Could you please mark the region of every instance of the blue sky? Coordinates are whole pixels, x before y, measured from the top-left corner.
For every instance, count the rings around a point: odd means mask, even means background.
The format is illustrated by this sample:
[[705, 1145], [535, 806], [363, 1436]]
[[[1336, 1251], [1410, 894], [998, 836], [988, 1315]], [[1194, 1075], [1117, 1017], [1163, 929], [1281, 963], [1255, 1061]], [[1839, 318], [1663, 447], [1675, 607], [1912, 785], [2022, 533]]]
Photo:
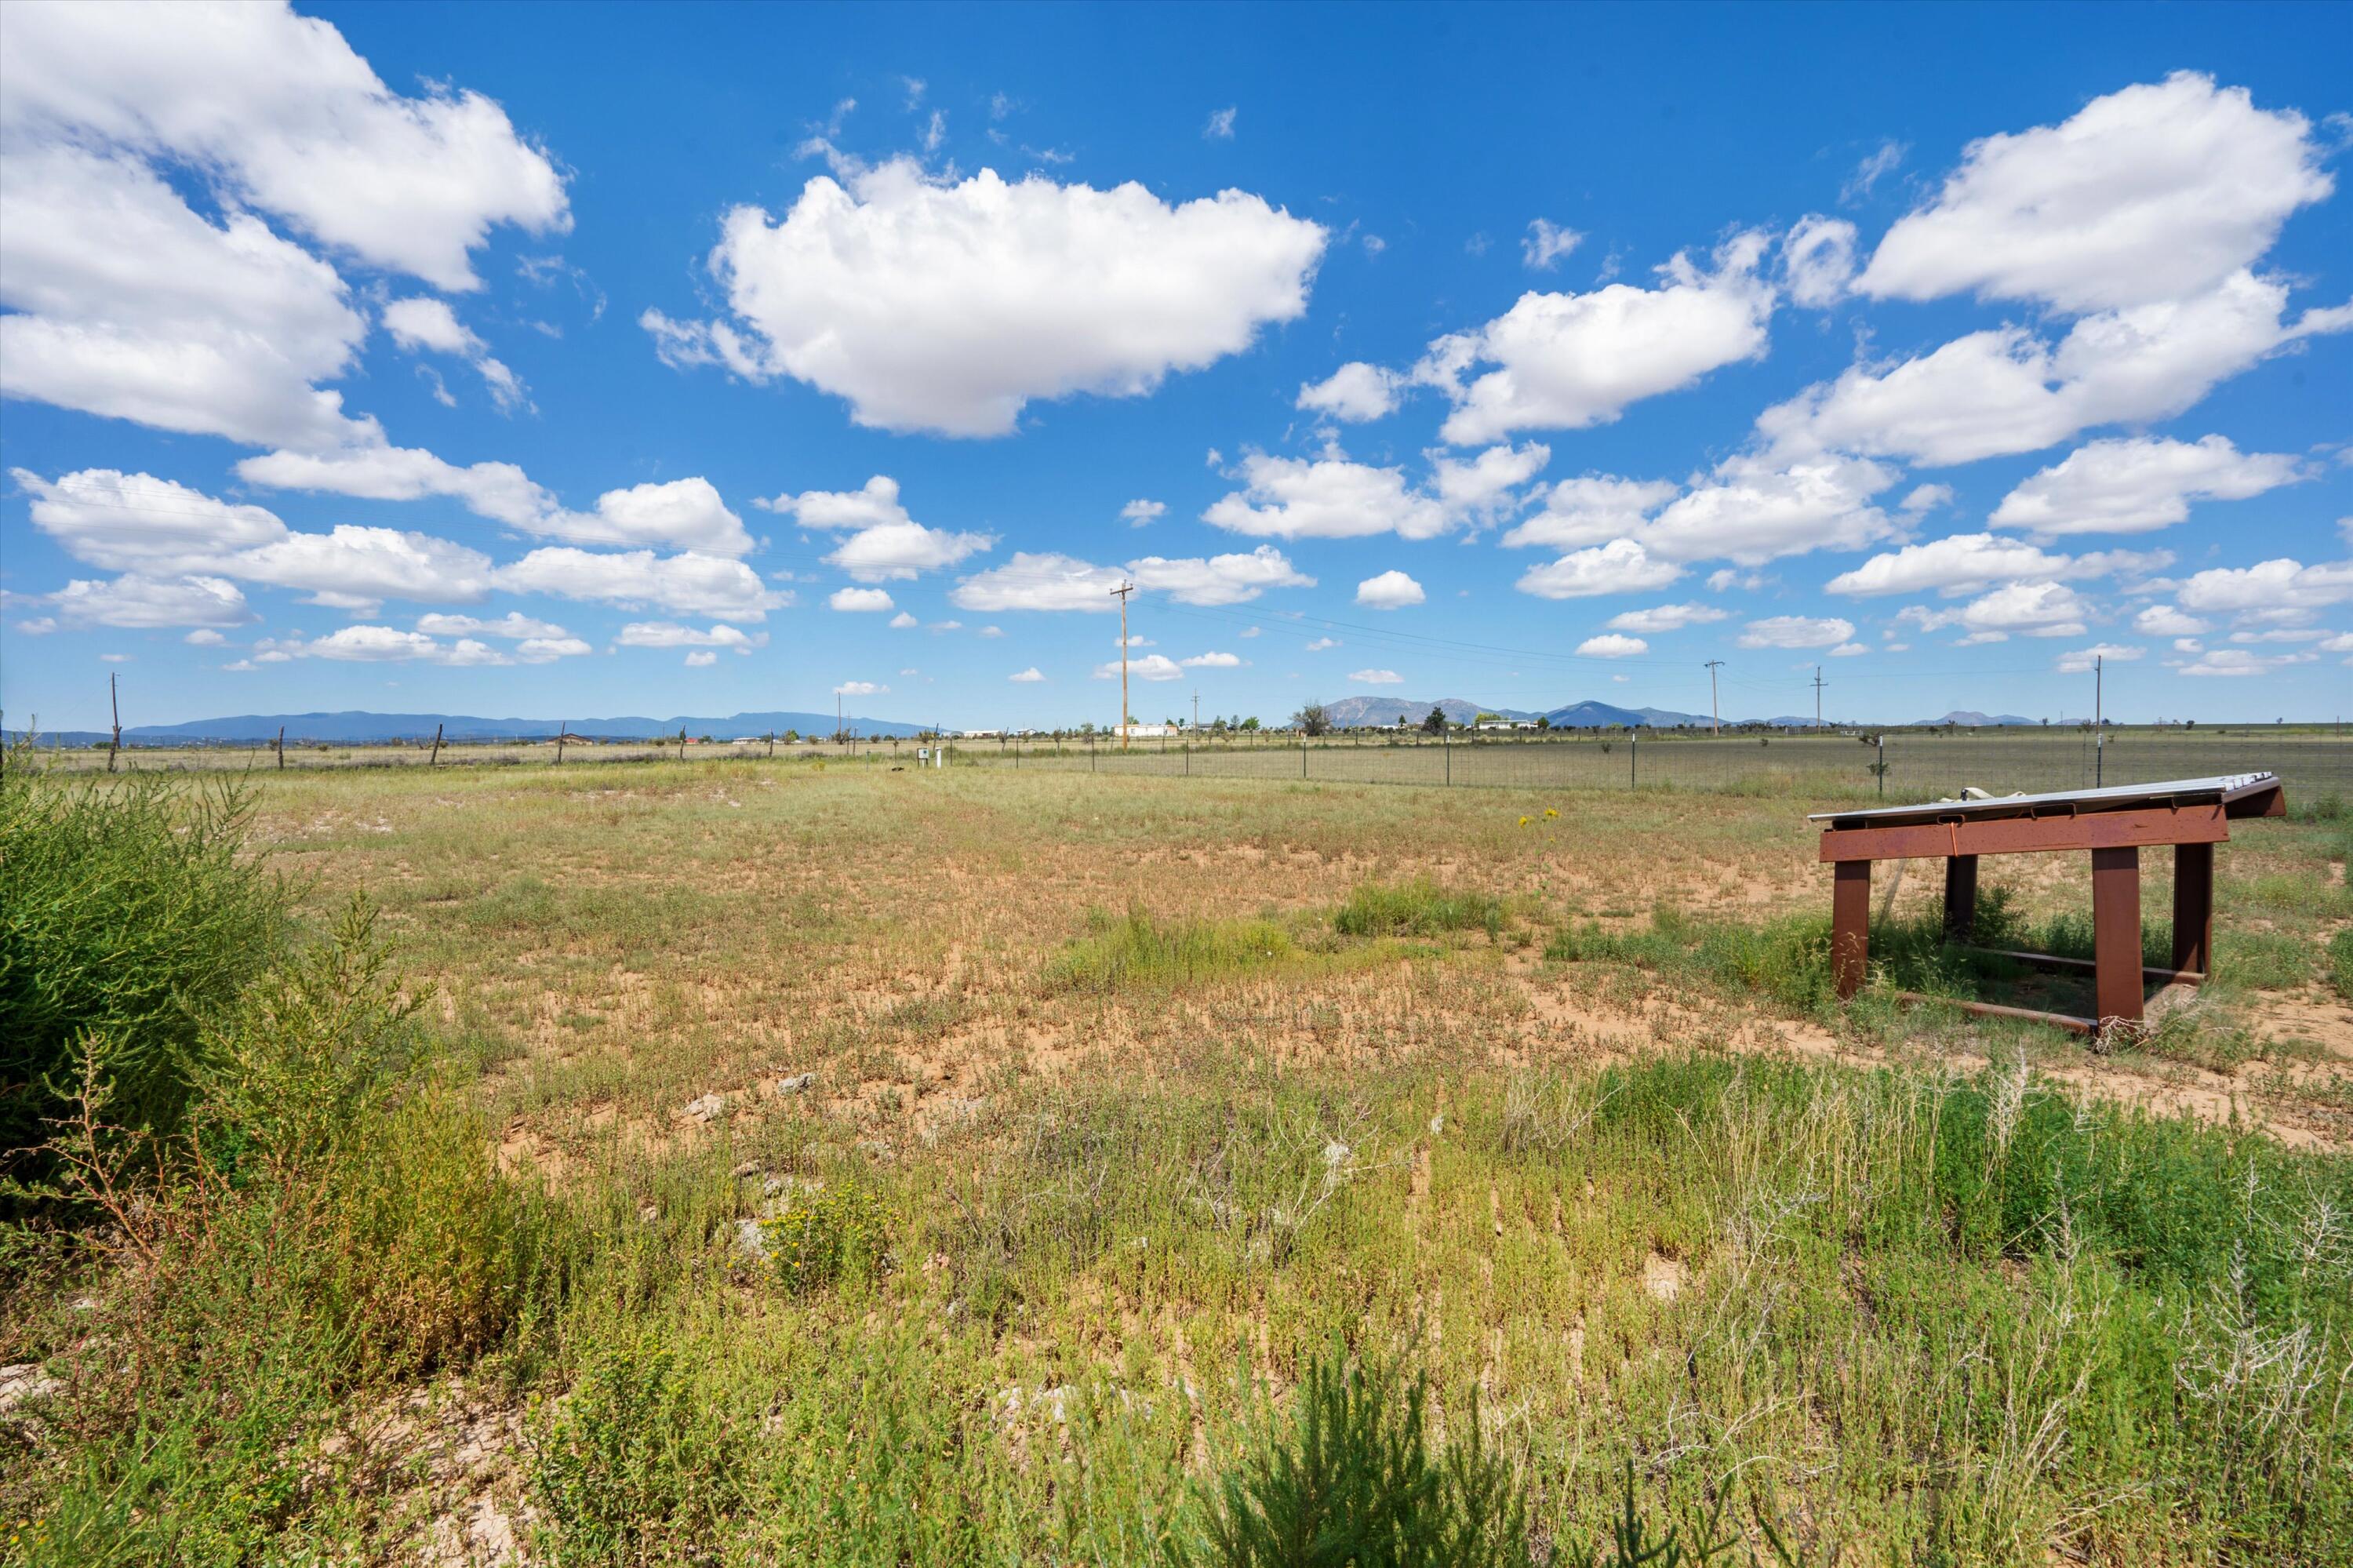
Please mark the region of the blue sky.
[[972, 726], [1114, 719], [1115, 582], [1131, 579], [1136, 715], [1261, 714], [1359, 693], [1538, 708], [1585, 698], [1704, 712], [1716, 658], [1727, 715], [1808, 712], [1820, 663], [1832, 715], [1904, 721], [1965, 706], [2059, 718], [2088, 712], [2095, 651], [2119, 717], [2328, 717], [2353, 706], [2353, 196], [2344, 192], [2353, 42], [2343, 8], [936, 8], [61, 7], [0, 10], [0, 700], [11, 725], [93, 726], [117, 672], [131, 722], [350, 706], [554, 717], [800, 708]]

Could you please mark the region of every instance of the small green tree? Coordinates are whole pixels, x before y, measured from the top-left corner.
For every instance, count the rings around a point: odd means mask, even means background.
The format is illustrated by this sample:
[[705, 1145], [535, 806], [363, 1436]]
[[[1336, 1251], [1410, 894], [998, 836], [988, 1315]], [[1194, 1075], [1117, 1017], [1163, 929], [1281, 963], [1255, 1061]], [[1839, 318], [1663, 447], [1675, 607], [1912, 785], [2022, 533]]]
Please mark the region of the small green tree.
[[1328, 712], [1324, 705], [1316, 702], [1309, 702], [1292, 716], [1292, 726], [1309, 737], [1320, 736], [1327, 733], [1331, 726]]
[[1444, 733], [1448, 726], [1448, 720], [1440, 706], [1434, 705], [1428, 714], [1421, 721], [1420, 727], [1425, 734], [1437, 735]]
[[1530, 1562], [1525, 1505], [1508, 1462], [1484, 1445], [1475, 1398], [1452, 1443], [1440, 1451], [1427, 1435], [1427, 1385], [1390, 1363], [1344, 1365], [1335, 1354], [1314, 1361], [1296, 1394], [1291, 1430], [1271, 1432], [1266, 1445], [1204, 1491], [1207, 1537], [1176, 1562], [1214, 1568], [1526, 1568]]

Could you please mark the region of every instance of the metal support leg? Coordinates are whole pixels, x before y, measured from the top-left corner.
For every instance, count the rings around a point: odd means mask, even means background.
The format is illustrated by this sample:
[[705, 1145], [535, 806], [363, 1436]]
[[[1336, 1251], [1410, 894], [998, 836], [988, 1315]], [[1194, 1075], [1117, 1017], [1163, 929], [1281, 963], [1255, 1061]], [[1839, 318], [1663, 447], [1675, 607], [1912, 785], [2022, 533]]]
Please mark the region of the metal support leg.
[[2116, 1022], [2137, 1026], [2144, 1017], [2138, 849], [2130, 846], [2095, 849], [2092, 852], [2095, 979], [2098, 1020], [2104, 1028]]
[[1978, 857], [1973, 854], [1948, 857], [1946, 862], [1946, 873], [1943, 929], [1946, 940], [1967, 943], [1973, 936], [1977, 895]]
[[2174, 969], [2210, 973], [2211, 967], [2213, 887], [2213, 846], [2210, 843], [2187, 843], [2175, 846], [2172, 963]]
[[1871, 863], [1866, 860], [1835, 862], [1834, 872], [1832, 957], [1834, 989], [1841, 1001], [1852, 998], [1863, 985], [1867, 967]]

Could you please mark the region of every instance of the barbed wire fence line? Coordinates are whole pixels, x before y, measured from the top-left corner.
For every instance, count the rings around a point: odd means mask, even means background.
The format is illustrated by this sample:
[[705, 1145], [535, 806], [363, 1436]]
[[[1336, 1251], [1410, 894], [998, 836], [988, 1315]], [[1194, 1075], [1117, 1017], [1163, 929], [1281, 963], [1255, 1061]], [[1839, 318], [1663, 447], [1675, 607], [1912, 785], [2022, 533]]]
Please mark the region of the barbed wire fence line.
[[1154, 736], [1121, 748], [1114, 736], [1082, 742], [950, 742], [955, 766], [1077, 769], [1093, 774], [1532, 789], [1672, 789], [1920, 800], [1956, 795], [1967, 786], [1999, 793], [2038, 792], [2262, 770], [2277, 773], [2295, 796], [2353, 798], [2353, 736], [2235, 727], [2208, 731], [2109, 731], [2105, 738], [2072, 730], [1832, 733], [1783, 732], [1711, 736], [1618, 732], [1605, 736], [1430, 736], [1373, 732], [1224, 741], [1212, 737]]
[[[1971, 786], [1996, 793], [2035, 792], [2263, 770], [2280, 775], [2295, 800], [2353, 800], [2353, 736], [2324, 728], [2232, 726], [2194, 730], [2109, 729], [2105, 738], [2073, 728], [1704, 734], [1630, 731], [1496, 735], [1344, 730], [1313, 737], [1276, 731], [1178, 734], [1134, 737], [1124, 749], [1114, 733], [948, 737], [949, 767], [1122, 776], [1510, 789], [1689, 790], [1910, 801], [1944, 798]], [[567, 731], [562, 748], [553, 740], [459, 743], [429, 737], [381, 745], [295, 742], [173, 747], [124, 746], [119, 766], [132, 769], [300, 772], [406, 768], [555, 768], [726, 758], [881, 768], [928, 767], [937, 742], [926, 736], [793, 742], [765, 736], [722, 740], [675, 736], [597, 742]], [[30, 760], [47, 771], [105, 771], [109, 747], [37, 747]]]

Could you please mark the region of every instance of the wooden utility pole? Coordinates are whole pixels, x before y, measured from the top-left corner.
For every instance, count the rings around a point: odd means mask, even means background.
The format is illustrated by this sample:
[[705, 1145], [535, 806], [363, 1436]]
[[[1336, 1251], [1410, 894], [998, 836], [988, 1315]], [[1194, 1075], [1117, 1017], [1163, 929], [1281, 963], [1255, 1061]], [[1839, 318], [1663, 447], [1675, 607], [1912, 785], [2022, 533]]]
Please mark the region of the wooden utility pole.
[[553, 766], [560, 766], [563, 758], [565, 741], [568, 730], [568, 720], [562, 722], [559, 726], [559, 732], [556, 737], [556, 751]]
[[119, 703], [118, 674], [110, 671], [110, 697], [112, 713], [112, 726], [108, 769], [110, 775], [115, 771], [117, 756], [121, 744], [121, 732]]
[[281, 725], [277, 734], [276, 747], [278, 770], [281, 771], [285, 770], [285, 727]]
[[442, 743], [443, 724], [437, 724], [436, 733], [432, 745], [432, 753], [428, 759], [428, 767], [438, 765], [438, 754]]
[[1129, 727], [1128, 692], [1128, 668], [1129, 655], [1127, 609], [1128, 596], [1134, 590], [1134, 583], [1124, 580], [1121, 586], [1108, 592], [1120, 600], [1121, 694], [1120, 735], [1123, 753], [1128, 749]]
[[1823, 726], [1821, 692], [1825, 683], [1821, 675], [1820, 667], [1816, 666], [1816, 674], [1812, 683], [1816, 692], [1817, 706], [1816, 728], [1818, 732]]
[[1197, 735], [1199, 728], [1198, 717], [1199, 705], [1199, 694], [1198, 688], [1193, 696], [1193, 719], [1192, 729]]
[[1711, 683], [1712, 735], [1720, 737], [1720, 705], [1717, 694], [1717, 672], [1725, 662], [1720, 659], [1706, 661], [1704, 666], [1710, 671]]

